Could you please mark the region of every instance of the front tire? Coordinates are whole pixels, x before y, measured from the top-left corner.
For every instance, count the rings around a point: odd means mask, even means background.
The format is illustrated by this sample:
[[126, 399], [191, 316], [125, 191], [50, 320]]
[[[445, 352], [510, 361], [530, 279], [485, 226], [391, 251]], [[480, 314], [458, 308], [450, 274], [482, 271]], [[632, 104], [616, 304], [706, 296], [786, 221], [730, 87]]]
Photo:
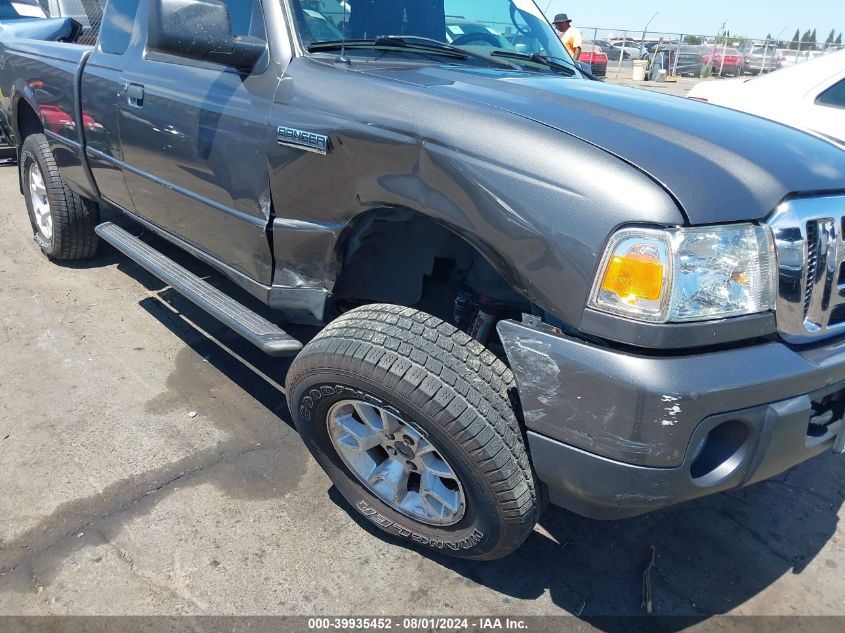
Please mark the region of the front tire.
[[69, 189], [63, 180], [54, 159], [46, 135], [34, 133], [26, 138], [21, 149], [20, 170], [22, 187], [35, 241], [47, 257], [56, 260], [79, 260], [93, 257], [97, 253], [98, 240], [94, 230], [99, 218], [99, 211], [96, 204], [83, 198]]
[[516, 550], [530, 533], [541, 512], [540, 489], [534, 477], [523, 437], [508, 396], [515, 383], [511, 371], [483, 346], [442, 320], [414, 309], [378, 304], [355, 309], [335, 320], [304, 348], [288, 371], [287, 388], [290, 410], [303, 440], [346, 500], [361, 514], [389, 534], [455, 557], [495, 560]]

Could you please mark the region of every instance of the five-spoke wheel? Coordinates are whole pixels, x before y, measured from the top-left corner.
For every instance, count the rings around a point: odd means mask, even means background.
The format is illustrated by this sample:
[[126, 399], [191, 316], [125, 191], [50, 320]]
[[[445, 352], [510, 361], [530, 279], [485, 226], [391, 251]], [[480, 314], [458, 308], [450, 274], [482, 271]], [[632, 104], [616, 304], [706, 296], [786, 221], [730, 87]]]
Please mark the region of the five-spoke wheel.
[[458, 476], [429, 440], [398, 416], [383, 408], [358, 400], [342, 400], [332, 406], [327, 417], [332, 443], [348, 467], [369, 490], [397, 511], [430, 525], [452, 525], [462, 518], [465, 507], [465, 496]]

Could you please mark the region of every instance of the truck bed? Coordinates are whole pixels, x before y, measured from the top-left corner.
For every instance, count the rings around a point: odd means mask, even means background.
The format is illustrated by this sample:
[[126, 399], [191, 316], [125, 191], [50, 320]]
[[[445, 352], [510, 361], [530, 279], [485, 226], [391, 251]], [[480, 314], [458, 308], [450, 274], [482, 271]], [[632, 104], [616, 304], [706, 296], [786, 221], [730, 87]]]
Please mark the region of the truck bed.
[[[10, 140], [15, 143], [19, 122], [18, 108], [9, 95], [19, 94], [40, 117], [46, 133], [54, 140], [61, 140], [78, 148], [79, 136], [75, 120], [78, 101], [75, 96], [75, 79], [81, 64], [92, 47], [64, 42], [17, 37], [26, 31], [20, 30], [6, 32], [7, 37], [0, 39], [0, 124], [14, 137]], [[71, 20], [56, 20], [63, 23]], [[56, 33], [64, 32], [60, 28]]]

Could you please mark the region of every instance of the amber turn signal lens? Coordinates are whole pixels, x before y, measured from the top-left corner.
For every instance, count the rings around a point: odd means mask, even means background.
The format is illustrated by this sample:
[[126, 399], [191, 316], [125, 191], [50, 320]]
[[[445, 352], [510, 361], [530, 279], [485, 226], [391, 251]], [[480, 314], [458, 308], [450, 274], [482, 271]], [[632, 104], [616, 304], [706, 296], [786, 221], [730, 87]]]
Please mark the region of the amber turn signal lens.
[[602, 289], [614, 293], [628, 303], [639, 299], [656, 300], [660, 298], [663, 285], [663, 267], [660, 263], [636, 257], [613, 256], [608, 264], [601, 286]]

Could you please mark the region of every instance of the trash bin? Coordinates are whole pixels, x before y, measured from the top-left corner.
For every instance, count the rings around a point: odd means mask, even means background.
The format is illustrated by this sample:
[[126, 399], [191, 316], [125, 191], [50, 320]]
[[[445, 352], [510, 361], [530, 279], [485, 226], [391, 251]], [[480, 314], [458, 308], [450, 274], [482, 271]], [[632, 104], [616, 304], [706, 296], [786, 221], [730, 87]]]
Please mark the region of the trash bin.
[[648, 64], [648, 60], [633, 60], [632, 76], [632, 80], [637, 81], [644, 81], [646, 76], [646, 71]]

